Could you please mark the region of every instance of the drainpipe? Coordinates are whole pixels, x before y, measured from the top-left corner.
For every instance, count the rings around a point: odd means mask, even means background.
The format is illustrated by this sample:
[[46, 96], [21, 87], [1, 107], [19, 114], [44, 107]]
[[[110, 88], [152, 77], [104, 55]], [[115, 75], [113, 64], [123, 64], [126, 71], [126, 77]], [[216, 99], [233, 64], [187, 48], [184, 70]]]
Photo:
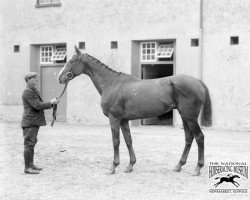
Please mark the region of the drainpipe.
[[203, 0], [200, 0], [200, 18], [199, 33], [199, 37], [200, 39], [199, 44], [200, 42], [199, 46], [200, 48], [199, 55], [199, 70], [200, 68], [199, 72], [200, 80], [203, 80]]

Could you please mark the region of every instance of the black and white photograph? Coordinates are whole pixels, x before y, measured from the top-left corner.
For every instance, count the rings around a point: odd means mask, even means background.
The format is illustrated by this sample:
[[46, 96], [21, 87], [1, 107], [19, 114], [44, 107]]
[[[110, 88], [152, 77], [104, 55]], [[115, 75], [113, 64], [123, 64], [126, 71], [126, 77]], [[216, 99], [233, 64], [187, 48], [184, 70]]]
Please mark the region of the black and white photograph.
[[246, 200], [250, 198], [249, 166], [250, 162], [250, 0], [0, 0], [0, 175], [0, 200], [186, 200]]

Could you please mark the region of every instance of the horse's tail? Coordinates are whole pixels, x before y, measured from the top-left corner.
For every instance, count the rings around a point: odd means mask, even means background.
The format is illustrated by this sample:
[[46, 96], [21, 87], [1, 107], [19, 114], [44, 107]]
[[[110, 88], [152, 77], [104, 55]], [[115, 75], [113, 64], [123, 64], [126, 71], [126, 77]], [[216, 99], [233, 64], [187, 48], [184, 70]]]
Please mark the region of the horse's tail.
[[206, 94], [205, 100], [204, 103], [201, 114], [201, 125], [203, 126], [207, 126], [207, 127], [212, 125], [212, 109], [211, 100], [210, 96], [209, 91], [206, 85], [201, 81], [202, 86], [205, 88]]
[[217, 177], [214, 179], [219, 179], [221, 177]]

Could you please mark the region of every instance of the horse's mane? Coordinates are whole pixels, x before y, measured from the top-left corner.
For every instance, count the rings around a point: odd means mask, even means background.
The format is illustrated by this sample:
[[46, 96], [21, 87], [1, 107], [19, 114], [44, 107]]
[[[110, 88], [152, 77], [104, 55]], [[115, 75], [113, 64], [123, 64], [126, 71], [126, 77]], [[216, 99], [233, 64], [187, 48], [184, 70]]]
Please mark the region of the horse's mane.
[[98, 64], [102, 66], [106, 69], [110, 71], [119, 75], [121, 75], [125, 73], [119, 72], [118, 72], [112, 69], [105, 64], [101, 62], [101, 61], [94, 57], [86, 53], [84, 55], [90, 59], [94, 61]]

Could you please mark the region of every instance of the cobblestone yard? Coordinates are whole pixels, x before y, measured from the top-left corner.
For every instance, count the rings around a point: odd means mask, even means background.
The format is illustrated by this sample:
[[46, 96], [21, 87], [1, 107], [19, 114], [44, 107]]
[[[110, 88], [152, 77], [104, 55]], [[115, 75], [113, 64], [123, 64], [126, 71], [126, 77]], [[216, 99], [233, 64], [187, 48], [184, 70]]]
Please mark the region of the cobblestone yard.
[[[113, 159], [113, 151], [110, 128], [109, 126], [93, 125], [70, 125], [66, 123], [56, 123], [52, 129], [49, 125], [40, 128], [38, 139], [38, 143], [35, 150], [35, 163], [45, 169], [38, 175], [28, 175], [23, 172], [23, 144], [22, 131], [18, 123], [0, 122], [0, 200], [64, 200], [101, 199], [108, 200], [115, 199], [119, 200], [126, 199], [136, 200], [175, 199], [242, 199], [249, 199], [250, 185], [248, 179], [241, 176], [237, 181], [240, 189], [248, 189], [248, 193], [209, 193], [209, 189], [214, 189], [213, 185], [218, 181], [213, 178], [209, 178], [209, 162], [245, 162], [250, 165], [250, 132], [227, 131], [204, 129], [205, 141], [205, 165], [199, 177], [190, 176], [197, 163], [197, 146], [194, 142], [186, 164], [181, 172], [176, 173], [171, 170], [179, 160], [184, 147], [184, 133], [183, 129], [164, 126], [149, 126], [131, 127], [134, 148], [137, 159], [133, 173], [123, 173], [129, 161], [129, 155], [121, 133], [120, 156], [121, 161], [114, 175], [108, 175], [107, 173]], [[229, 188], [236, 189], [231, 183], [222, 183], [217, 189]]]

